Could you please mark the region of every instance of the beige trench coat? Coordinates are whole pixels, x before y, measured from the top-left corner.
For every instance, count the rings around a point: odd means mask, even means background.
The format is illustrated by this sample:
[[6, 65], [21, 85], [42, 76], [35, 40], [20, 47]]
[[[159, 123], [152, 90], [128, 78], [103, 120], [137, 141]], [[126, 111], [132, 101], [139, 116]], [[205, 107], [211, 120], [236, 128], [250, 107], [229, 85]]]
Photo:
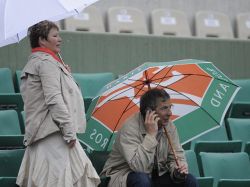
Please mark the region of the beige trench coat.
[[43, 52], [35, 52], [30, 55], [29, 60], [22, 72], [21, 77], [21, 84], [20, 89], [25, 104], [24, 109], [26, 116], [26, 122], [24, 142], [26, 146], [55, 132], [60, 131], [62, 134], [65, 141], [76, 139], [76, 133], [84, 133], [86, 124], [84, 105], [81, 92], [70, 73], [65, 68], [61, 63], [56, 61], [51, 55]]
[[[154, 162], [154, 158], [155, 152], [157, 155], [159, 175], [161, 176], [168, 171], [173, 177], [173, 171], [176, 166], [173, 155], [168, 144], [168, 142], [164, 133], [160, 136], [159, 143], [155, 137], [148, 134], [146, 132], [142, 118], [142, 116], [138, 113], [137, 113], [125, 122], [122, 128], [118, 133], [114, 144], [112, 150], [101, 174], [101, 175], [106, 176], [110, 176], [111, 178], [109, 183], [109, 187], [126, 187], [127, 174], [132, 171], [143, 172], [151, 174], [153, 167]], [[184, 152], [179, 142], [178, 134], [176, 128], [170, 121], [166, 128], [170, 136], [180, 164], [185, 164], [187, 165], [185, 157]]]

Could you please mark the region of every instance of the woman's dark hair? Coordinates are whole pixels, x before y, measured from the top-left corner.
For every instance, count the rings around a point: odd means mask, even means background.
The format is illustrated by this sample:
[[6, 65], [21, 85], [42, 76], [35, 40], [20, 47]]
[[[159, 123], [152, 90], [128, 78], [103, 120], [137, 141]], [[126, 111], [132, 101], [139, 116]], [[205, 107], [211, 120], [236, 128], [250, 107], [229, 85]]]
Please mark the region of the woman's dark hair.
[[170, 98], [169, 94], [163, 89], [155, 88], [150, 90], [149, 90], [142, 95], [140, 101], [140, 111], [144, 119], [145, 119], [146, 112], [148, 109], [155, 110], [158, 104], [160, 98], [162, 100], [160, 101], [165, 101], [169, 99], [171, 99]]
[[28, 29], [28, 33], [30, 41], [31, 48], [33, 48], [40, 47], [39, 42], [39, 38], [47, 40], [48, 36], [49, 33], [52, 28], [57, 28], [55, 29], [59, 30], [59, 27], [53, 22], [46, 20], [44, 20], [32, 26]]

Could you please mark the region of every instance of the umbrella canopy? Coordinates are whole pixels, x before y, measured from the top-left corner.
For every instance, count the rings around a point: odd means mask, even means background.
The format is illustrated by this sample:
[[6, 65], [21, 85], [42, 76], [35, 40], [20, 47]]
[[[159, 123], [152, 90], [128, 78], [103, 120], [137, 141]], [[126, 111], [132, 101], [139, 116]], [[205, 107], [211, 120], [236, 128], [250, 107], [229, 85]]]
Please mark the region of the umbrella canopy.
[[76, 14], [82, 11], [86, 7], [94, 3], [99, 0], [37, 0], [0, 0], [0, 47], [13, 43], [18, 42], [22, 39], [27, 35], [27, 29], [31, 26], [43, 20], [58, 21]]
[[172, 116], [173, 123], [177, 127], [181, 143], [183, 144], [211, 130], [219, 127], [223, 120], [226, 112], [232, 100], [239, 89], [230, 79], [211, 63], [197, 60], [180, 60], [182, 61], [155, 63], [145, 63], [127, 74], [105, 86], [97, 97], [92, 102], [87, 114], [87, 121], [88, 121], [86, 133], [78, 136], [90, 149], [99, 150], [110, 150], [117, 132], [121, 127], [125, 120], [135, 113], [139, 111], [139, 101], [142, 94], [149, 89], [156, 88], [161, 88], [166, 90], [169, 94], [173, 103]]

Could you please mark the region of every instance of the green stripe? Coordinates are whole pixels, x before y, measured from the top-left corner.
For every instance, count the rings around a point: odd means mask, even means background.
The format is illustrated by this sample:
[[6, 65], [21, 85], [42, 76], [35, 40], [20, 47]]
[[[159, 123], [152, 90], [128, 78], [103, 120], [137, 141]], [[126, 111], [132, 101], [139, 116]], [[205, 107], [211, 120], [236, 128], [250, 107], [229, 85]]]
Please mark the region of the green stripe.
[[109, 144], [107, 148], [107, 151], [111, 151], [112, 149], [112, 147], [114, 143], [115, 139], [117, 135], [117, 133], [114, 133], [109, 142]]
[[203, 63], [198, 65], [206, 72], [213, 77], [217, 79], [223, 80], [230, 83], [233, 83], [232, 80], [231, 80], [223, 73], [216, 67], [211, 63]]
[[88, 121], [87, 126], [85, 133], [81, 134], [78, 135], [78, 138], [82, 140], [88, 147], [89, 145], [91, 149], [102, 151], [107, 149], [110, 139], [112, 133], [108, 130], [102, 125], [93, 119], [92, 119]]
[[208, 130], [217, 126], [219, 125], [205, 113], [204, 112], [203, 110], [199, 108], [191, 113], [175, 121], [174, 122], [174, 123], [177, 128], [181, 144], [182, 143], [192, 139], [202, 133], [203, 133]]
[[222, 118], [224, 118], [223, 114], [224, 114], [226, 109], [227, 109], [228, 104], [233, 96], [237, 88], [236, 86], [217, 79], [214, 79], [212, 83], [207, 91], [203, 101], [202, 104], [202, 108], [208, 112], [216, 121], [220, 122]]

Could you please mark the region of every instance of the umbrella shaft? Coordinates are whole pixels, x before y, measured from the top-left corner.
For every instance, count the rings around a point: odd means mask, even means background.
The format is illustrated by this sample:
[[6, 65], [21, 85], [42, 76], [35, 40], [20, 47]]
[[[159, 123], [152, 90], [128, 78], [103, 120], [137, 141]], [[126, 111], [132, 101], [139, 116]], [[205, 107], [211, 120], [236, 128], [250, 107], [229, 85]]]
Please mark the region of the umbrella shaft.
[[174, 156], [174, 157], [177, 167], [179, 167], [179, 165], [177, 157], [174, 149], [173, 146], [171, 139], [169, 136], [167, 131], [165, 127], [163, 127], [164, 129], [165, 134], [167, 138], [169, 144], [172, 152]]

